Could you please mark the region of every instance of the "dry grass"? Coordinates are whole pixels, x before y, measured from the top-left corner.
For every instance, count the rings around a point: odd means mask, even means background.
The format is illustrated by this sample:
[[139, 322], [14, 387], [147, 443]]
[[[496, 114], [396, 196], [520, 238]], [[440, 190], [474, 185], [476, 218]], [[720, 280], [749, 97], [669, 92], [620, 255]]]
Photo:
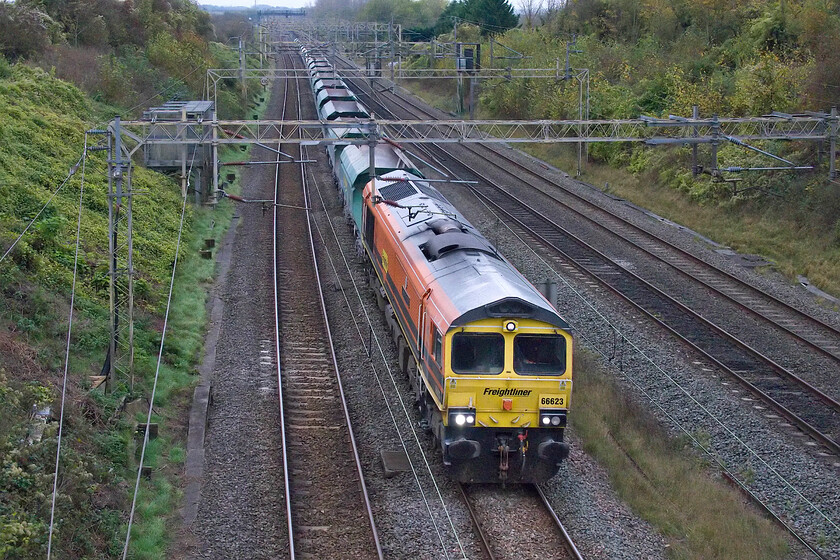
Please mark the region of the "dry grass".
[[405, 80], [398, 84], [405, 88], [424, 100], [428, 104], [440, 110], [455, 114], [456, 109], [455, 93], [456, 94], [455, 80]]
[[[633, 403], [615, 378], [605, 373], [595, 358], [581, 350], [576, 356], [576, 384], [571, 426], [580, 437], [586, 451], [608, 471], [612, 485], [620, 496], [636, 513], [649, 522], [667, 538], [669, 558], [703, 560], [714, 558], [737, 559], [779, 559], [788, 553], [787, 534], [746, 503], [738, 491], [726, 484], [690, 447], [667, 434], [653, 415], [641, 405]], [[825, 290], [840, 294], [840, 248], [833, 244], [833, 234], [795, 226], [781, 217], [768, 214], [745, 215], [726, 209], [699, 206], [682, 193], [664, 187], [623, 170], [587, 163], [582, 179], [618, 195], [745, 253], [758, 253], [776, 261], [778, 269], [790, 277], [800, 272]], [[529, 145], [526, 151], [560, 168], [574, 172], [576, 168], [576, 146]], [[447, 110], [454, 104], [451, 93], [441, 87], [427, 86], [427, 82], [403, 85], [432, 105]]]
[[668, 436], [649, 412], [631, 401], [616, 383], [615, 378], [605, 374], [591, 355], [579, 351], [576, 359], [577, 365], [572, 428], [580, 435], [585, 451], [607, 469], [613, 486], [619, 495], [633, 510], [663, 533], [669, 542], [669, 555], [673, 558], [703, 560], [713, 558], [738, 559], [777, 559], [787, 554], [787, 544], [780, 529], [746, 505], [736, 491], [715, 478], [715, 474], [678, 441]]

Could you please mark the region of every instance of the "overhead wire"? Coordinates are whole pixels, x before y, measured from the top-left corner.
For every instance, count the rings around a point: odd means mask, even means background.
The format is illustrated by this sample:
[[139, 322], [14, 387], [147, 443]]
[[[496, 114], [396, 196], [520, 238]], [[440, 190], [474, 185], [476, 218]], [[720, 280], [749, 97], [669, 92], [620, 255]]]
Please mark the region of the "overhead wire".
[[[186, 206], [189, 190], [189, 180], [183, 198], [178, 234], [176, 244], [166, 308], [153, 384], [151, 392], [144, 436], [130, 512], [122, 558], [126, 560], [130, 542], [131, 532], [136, 506], [145, 455], [149, 440], [149, 428], [153, 411], [155, 397], [158, 384], [167, 329], [175, 281], [175, 276], [179, 259], [183, 228], [185, 220]], [[197, 150], [194, 150], [187, 177], [191, 176]]]
[[[403, 410], [404, 415], [412, 428], [412, 434], [423, 459], [435, 490], [437, 494], [459, 547], [465, 559], [466, 554], [448, 510], [436, 479], [432, 471], [425, 453], [422, 448], [419, 438], [416, 432], [413, 428], [410, 415], [402, 397], [402, 393], [398, 387], [392, 371], [385, 356], [384, 351], [378, 337], [374, 336], [373, 338], [375, 341], [384, 365], [396, 392], [397, 397]], [[372, 327], [372, 322], [363, 303], [362, 296], [351, 273], [350, 278], [360, 302], [362, 304], [361, 308], [367, 322]], [[374, 367], [373, 370], [382, 391], [389, 410], [395, 423], [396, 429], [396, 420], [387, 402], [387, 396], [386, 396], [377, 372]], [[363, 347], [367, 352], [368, 348], [354, 315], [353, 320], [360, 337]], [[340, 246], [335, 229], [330, 221], [330, 227], [337, 244]], [[349, 273], [350, 269], [346, 257], [342, 250], [341, 252], [345, 266]], [[373, 96], [378, 97], [380, 96], [372, 90]], [[322, 233], [319, 228], [319, 235], [325, 240]], [[437, 523], [433, 520], [433, 523], [437, 529]], [[346, 301], [348, 308], [350, 307], [349, 301]], [[380, 99], [380, 103], [387, 108]], [[404, 446], [405, 451], [408, 458], [407, 450]], [[412, 471], [414, 472], [414, 468], [412, 463]], [[322, 206], [324, 202], [322, 198]], [[417, 479], [418, 483], [419, 486], [419, 479]], [[390, 113], [395, 116], [393, 112]], [[315, 180], [313, 175], [313, 181]], [[346, 300], [346, 294], [344, 296]], [[398, 434], [399, 429], [397, 428]], [[409, 458], [410, 465], [411, 462]]]
[[[0, 258], [0, 264], [4, 261], [62, 189], [81, 167], [80, 194], [70, 307], [65, 352], [65, 364], [63, 376], [55, 466], [51, 502], [47, 554], [48, 560], [51, 558], [52, 546], [55, 524], [55, 508], [58, 489], [58, 481], [60, 457], [63, 428], [64, 408], [69, 367], [69, 357], [78, 268], [78, 256], [80, 245], [80, 235], [83, 204], [86, 158], [88, 150], [88, 132], [84, 134], [84, 146], [81, 156], [71, 168], [65, 178]], [[186, 195], [182, 205], [181, 218], [175, 256], [163, 332], [148, 416], [147, 425], [150, 421], [159, 374], [166, 329], [172, 296], [172, 290], [183, 228], [186, 204]], [[145, 452], [149, 437], [147, 428], [145, 432], [143, 446], [134, 493], [123, 555], [124, 560], [127, 554]], [[177, 85], [173, 84], [161, 90], [128, 110], [129, 113]], [[180, 79], [183, 81], [203, 66], [198, 65]], [[190, 174], [195, 160], [195, 152], [190, 167]], [[99, 127], [108, 123], [100, 122], [94, 126]]]
[[[397, 386], [394, 376], [390, 369], [377, 336], [373, 334], [372, 322], [365, 307], [357, 284], [352, 274], [345, 254], [341, 247], [337, 234], [332, 223], [327, 221], [331, 230], [361, 306], [362, 311], [371, 330], [372, 337], [376, 340], [383, 362], [395, 389], [409, 427], [411, 431], [444, 511], [463, 558], [466, 559], [466, 554], [443, 498], [438, 485], [416, 433], [413, 428], [413, 423]], [[450, 558], [443, 536], [436, 520], [420, 479], [400, 430], [397, 420], [376, 367], [371, 367], [398, 437], [399, 438], [428, 514], [438, 538], [445, 558]], [[355, 315], [351, 313], [351, 318], [359, 336], [364, 350], [370, 356], [370, 350], [365, 342], [361, 329]], [[323, 207], [327, 208], [318, 182], [311, 168], [309, 170], [312, 184], [316, 186], [317, 193]], [[326, 238], [317, 221], [313, 219], [313, 223], [324, 246], [326, 248]], [[326, 255], [334, 274], [339, 277], [338, 271], [331, 253], [327, 250]], [[353, 309], [346, 294], [342, 294], [348, 309]], [[301, 159], [309, 159], [304, 146], [302, 153], [307, 155]]]
[[[167, 328], [177, 267], [180, 251], [186, 207], [190, 184], [188, 180], [183, 199], [174, 261], [172, 267], [172, 271], [165, 315], [151, 396], [149, 400], [149, 407], [140, 458], [130, 512], [122, 558], [126, 560], [129, 547], [133, 522], [145, 455], [149, 439], [149, 431], [148, 427], [151, 422], [156, 391], [158, 383]], [[173, 85], [158, 92], [144, 101], [131, 108], [129, 112], [144, 104], [155, 97], [171, 89]], [[191, 178], [197, 150], [194, 149], [187, 176]], [[198, 65], [181, 78], [184, 79], [196, 72], [202, 65]]]
[[[378, 337], [373, 331], [373, 322], [366, 309], [362, 295], [343, 250], [331, 220], [328, 224], [359, 302], [361, 311], [370, 329], [385, 368], [394, 387], [404, 415], [409, 425], [417, 447], [422, 457], [434, 487], [464, 558], [466, 554], [442, 496], [428, 460], [413, 426], [412, 418], [405, 404]], [[383, 397], [383, 400], [391, 418], [412, 471], [413, 476], [421, 492], [426, 507], [447, 558], [449, 557], [441, 534], [424, 491], [418, 474], [407, 448], [405, 441], [402, 437], [396, 416], [391, 406], [377, 368], [371, 367]], [[369, 354], [370, 350], [355, 314], [350, 313], [364, 351]], [[326, 251], [327, 257], [335, 276], [340, 278], [338, 270], [329, 251]], [[322, 242], [326, 248], [327, 239], [316, 220], [315, 225]], [[348, 309], [353, 309], [345, 292], [341, 292]], [[319, 188], [318, 193], [322, 206], [326, 208], [326, 204]], [[310, 170], [313, 183], [319, 184]]]
[[[476, 198], [498, 221], [507, 230], [521, 243], [547, 268], [552, 271], [581, 302], [590, 309], [643, 359], [648, 363], [699, 408], [706, 417], [716, 424], [745, 450], [769, 470], [782, 484], [790, 489], [840, 534], [840, 526], [795, 487], [734, 431], [704, 405], [687, 389], [626, 336], [589, 300], [574, 287], [565, 276], [561, 274], [534, 249], [533, 245], [528, 243], [482, 199], [471, 189], [472, 193]], [[623, 376], [628, 380], [701, 450], [711, 457], [720, 468], [731, 475], [734, 480], [738, 480], [725, 463], [706, 446], [697, 439], [696, 435], [686, 428], [670, 413], [632, 376]], [[607, 359], [606, 354], [599, 349], [595, 341], [589, 339], [580, 331], [578, 335], [588, 341], [590, 346]], [[754, 493], [750, 492], [759, 502], [764, 504]], [[741, 487], [748, 489], [742, 482]], [[807, 546], [811, 546], [803, 542]]]
[[63, 431], [63, 424], [66, 393], [69, 365], [69, 358], [74, 311], [80, 242], [81, 221], [83, 210], [84, 185], [87, 148], [87, 133], [85, 133], [85, 144], [81, 160], [82, 166], [82, 171], [80, 179], [80, 188], [73, 273], [68, 324], [65, 349], [63, 379], [62, 384], [56, 454], [50, 512], [50, 517], [47, 554], [47, 560], [50, 560], [51, 556], [55, 521], [55, 510], [58, 487], [59, 466]]
[[[517, 239], [545, 266], [550, 270], [583, 302], [591, 309], [640, 356], [648, 362], [702, 410], [704, 414], [720, 427], [771, 472], [782, 484], [790, 489], [820, 516], [840, 533], [840, 527], [824, 512], [805, 496], [731, 429], [701, 403], [673, 377], [671, 376], [640, 348], [633, 343], [588, 300], [573, 287], [566, 278], [537, 253], [533, 246], [529, 244], [504, 220], [471, 188], [472, 194]], [[676, 426], [683, 432], [702, 450], [710, 456], [720, 468], [731, 475], [734, 480], [738, 481], [737, 477], [726, 466], [721, 459], [705, 446], [658, 402], [631, 376], [626, 376], [639, 390], [647, 398]], [[591, 347], [608, 359], [592, 340], [581, 334], [583, 338], [589, 342]], [[737, 482], [759, 502], [767, 507], [761, 499], [752, 492], [742, 483]], [[804, 546], [813, 551], [812, 547], [792, 531]], [[784, 521], [776, 516], [779, 521], [787, 527]]]
[[78, 170], [84, 159], [87, 149], [86, 145], [87, 141], [87, 133], [85, 133], [85, 147], [82, 154], [74, 165], [70, 169], [67, 176], [44, 204], [35, 216], [31, 219], [29, 223], [6, 251], [0, 258], [0, 263], [2, 263], [35, 222], [38, 218], [57, 195]]

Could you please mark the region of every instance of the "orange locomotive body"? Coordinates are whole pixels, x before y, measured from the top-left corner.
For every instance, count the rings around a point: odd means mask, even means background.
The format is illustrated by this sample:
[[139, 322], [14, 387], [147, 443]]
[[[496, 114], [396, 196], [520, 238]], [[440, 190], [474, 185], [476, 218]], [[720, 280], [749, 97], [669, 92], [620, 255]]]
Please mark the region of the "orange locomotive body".
[[395, 171], [365, 187], [362, 238], [374, 271], [373, 280], [399, 350], [400, 365], [408, 375], [424, 424], [438, 440], [446, 467], [454, 478], [467, 482], [541, 482], [555, 474], [560, 461], [569, 454], [563, 436], [572, 387], [572, 341], [568, 326], [553, 308], [432, 185], [406, 171]]
[[[569, 327], [547, 300], [420, 174], [407, 154], [391, 142], [365, 147], [351, 143], [330, 145], [328, 150], [347, 216], [353, 221], [361, 246], [371, 262], [371, 280], [398, 348], [401, 369], [408, 375], [423, 425], [434, 434], [450, 475], [463, 482], [540, 482], [552, 477], [569, 450], [563, 439], [572, 390], [572, 339]], [[301, 46], [301, 53], [307, 62], [320, 118], [325, 122], [359, 123], [359, 127], [329, 128], [329, 137], [360, 138], [370, 116], [325, 58], [315, 50]]]

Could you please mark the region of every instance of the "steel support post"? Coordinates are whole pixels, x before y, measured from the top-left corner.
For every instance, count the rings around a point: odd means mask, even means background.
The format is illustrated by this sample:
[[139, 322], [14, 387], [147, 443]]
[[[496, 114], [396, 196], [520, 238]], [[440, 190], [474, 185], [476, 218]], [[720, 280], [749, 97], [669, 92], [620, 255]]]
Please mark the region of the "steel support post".
[[[181, 144], [181, 196], [186, 198], [187, 192], [187, 166], [186, 162], [187, 158], [187, 145], [184, 143]], [[181, 112], [181, 122], [184, 123], [179, 129], [178, 134], [179, 136], [186, 135], [186, 108], [184, 107]]]
[[[133, 338], [133, 237], [131, 159], [123, 161], [120, 118], [116, 117], [111, 128], [114, 141], [112, 152], [109, 145], [109, 191], [108, 195], [109, 215], [109, 281], [109, 301], [111, 314], [110, 321], [111, 337], [109, 345], [109, 355], [106, 379], [106, 392], [112, 392], [115, 387], [119, 364], [122, 359], [122, 372], [129, 377], [130, 390], [133, 390], [134, 376], [133, 367], [134, 357]], [[126, 238], [124, 268], [120, 268], [118, 227], [121, 216], [126, 218]], [[126, 277], [124, 301], [119, 297], [120, 283], [119, 278], [123, 273]], [[126, 341], [120, 335], [121, 331], [127, 331]], [[124, 357], [119, 348], [123, 339]]]
[[243, 46], [242, 42], [242, 38], [240, 36], [238, 46], [239, 68], [239, 73], [240, 83], [243, 100], [246, 98], [245, 73], [245, 59]]
[[720, 141], [720, 125], [718, 121], [718, 117], [715, 113], [712, 118], [713, 122], [711, 130], [712, 142], [711, 140], [712, 156], [712, 176], [717, 176], [719, 172], [718, 169], [718, 149]]
[[218, 195], [219, 187], [218, 183], [219, 171], [218, 147], [219, 143], [219, 126], [215, 107], [212, 113], [212, 145], [213, 175], [212, 180], [213, 186], [212, 199], [211, 203], [214, 207], [218, 202]]
[[126, 221], [127, 253], [126, 266], [128, 297], [127, 306], [128, 338], [128, 362], [127, 366], [129, 377], [129, 390], [133, 394], [134, 382], [134, 340], [133, 317], [134, 308], [133, 303], [133, 200], [132, 173], [132, 166], [130, 158], [127, 163], [127, 171], [125, 180], [126, 190]]
[[469, 94], [469, 117], [472, 121], [475, 117], [475, 108], [474, 104], [475, 100], [475, 90], [477, 81], [474, 75], [471, 75], [469, 85], [470, 89]]
[[116, 273], [115, 253], [116, 249], [116, 219], [114, 203], [114, 184], [119, 168], [115, 166], [115, 161], [112, 139], [119, 136], [119, 117], [115, 121], [114, 131], [109, 130], [107, 157], [108, 175], [108, 236], [109, 256], [108, 260], [109, 266], [109, 328], [110, 332], [108, 352], [104, 369], [106, 377], [105, 382], [105, 390], [107, 394], [113, 391], [115, 378], [114, 374], [116, 346], [116, 297], [114, 280]]
[[375, 121], [371, 121], [368, 125], [369, 166], [369, 177], [372, 183], [372, 189], [371, 193], [372, 197], [376, 195], [376, 185], [375, 181], [376, 177], [376, 171], [375, 152], [378, 142], [378, 135]]
[[123, 204], [123, 169], [122, 158], [121, 125], [119, 115], [115, 119], [115, 148], [114, 152], [115, 162], [114, 179], [115, 191], [112, 198], [117, 208], [113, 215], [111, 266], [111, 296], [113, 300], [113, 314], [111, 318], [112, 335], [112, 343], [114, 351], [111, 355], [110, 366], [110, 390], [113, 391], [116, 378], [116, 372], [119, 347], [119, 304], [117, 291], [118, 285], [118, 223]]
[[389, 63], [390, 69], [390, 79], [393, 84], [394, 80], [394, 69], [395, 51], [395, 47], [393, 39], [392, 31], [393, 21], [389, 24], [388, 33], [388, 38], [390, 49], [390, 59]]
[[[691, 147], [692, 153], [692, 173], [694, 177], [697, 177], [699, 173], [698, 158], [698, 143], [693, 143]], [[692, 119], [696, 120], [699, 119], [699, 105], [692, 105]], [[698, 127], [694, 125], [693, 129], [692, 136], [696, 138], [699, 134]]]
[[[582, 174], [582, 169], [583, 147], [584, 143], [579, 141], [578, 144], [578, 156], [576, 176], [580, 177]], [[583, 80], [579, 78], [579, 113], [578, 118], [579, 122], [583, 121]], [[582, 138], [583, 136], [582, 124], [578, 124], [578, 136]]]
[[491, 68], [495, 67], [494, 54], [494, 39], [491, 37], [489, 41], [490, 43], [490, 66]]
[[838, 132], [838, 114], [837, 107], [835, 106], [831, 108], [830, 137], [830, 143], [829, 150], [830, 148], [829, 161], [829, 178], [832, 180], [836, 179], [837, 175], [836, 166], [836, 148]]

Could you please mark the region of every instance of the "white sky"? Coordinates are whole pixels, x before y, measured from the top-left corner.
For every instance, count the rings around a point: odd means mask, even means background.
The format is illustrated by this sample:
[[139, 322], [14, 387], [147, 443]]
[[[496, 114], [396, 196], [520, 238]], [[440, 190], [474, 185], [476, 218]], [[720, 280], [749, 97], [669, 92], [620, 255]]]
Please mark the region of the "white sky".
[[[304, 7], [314, 3], [314, 0], [258, 0], [256, 4], [277, 7], [297, 8]], [[254, 0], [199, 0], [199, 5], [232, 6], [254, 7]]]
[[[304, 7], [314, 4], [315, 0], [257, 0], [257, 4], [279, 7], [297, 8]], [[204, 5], [229, 6], [235, 6], [254, 7], [254, 0], [199, 0], [199, 4]], [[522, 0], [514, 0], [510, 3], [516, 8], [521, 8]]]

